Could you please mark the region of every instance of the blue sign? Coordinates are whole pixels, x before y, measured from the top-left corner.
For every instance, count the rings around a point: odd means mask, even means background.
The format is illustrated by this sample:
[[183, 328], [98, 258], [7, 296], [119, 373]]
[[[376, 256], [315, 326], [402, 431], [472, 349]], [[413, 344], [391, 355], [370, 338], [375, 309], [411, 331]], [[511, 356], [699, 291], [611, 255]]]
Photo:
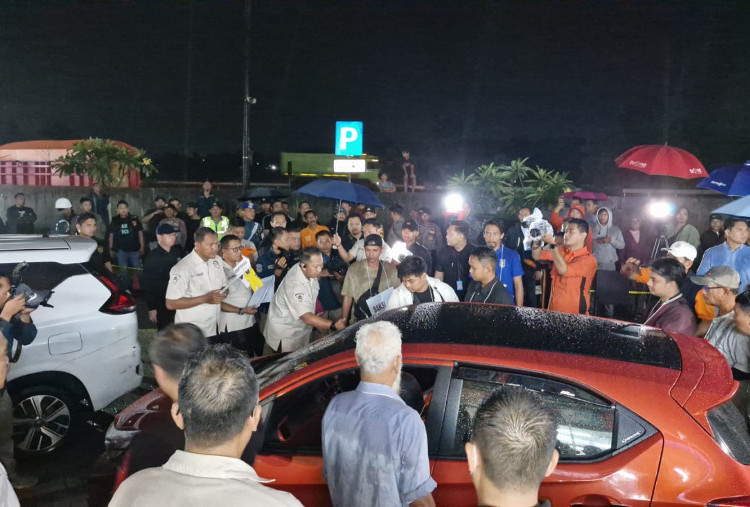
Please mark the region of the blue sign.
[[336, 134], [335, 155], [340, 156], [361, 156], [363, 151], [363, 123], [354, 121], [336, 121]]

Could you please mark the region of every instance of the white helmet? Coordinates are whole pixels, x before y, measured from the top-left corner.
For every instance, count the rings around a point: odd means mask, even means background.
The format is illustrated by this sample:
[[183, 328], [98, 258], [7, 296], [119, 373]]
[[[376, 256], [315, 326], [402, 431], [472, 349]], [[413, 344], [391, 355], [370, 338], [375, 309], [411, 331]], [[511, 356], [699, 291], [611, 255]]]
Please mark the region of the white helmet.
[[62, 197], [63, 198], [58, 198], [55, 203], [55, 208], [58, 209], [69, 209], [73, 207], [73, 206], [69, 199]]

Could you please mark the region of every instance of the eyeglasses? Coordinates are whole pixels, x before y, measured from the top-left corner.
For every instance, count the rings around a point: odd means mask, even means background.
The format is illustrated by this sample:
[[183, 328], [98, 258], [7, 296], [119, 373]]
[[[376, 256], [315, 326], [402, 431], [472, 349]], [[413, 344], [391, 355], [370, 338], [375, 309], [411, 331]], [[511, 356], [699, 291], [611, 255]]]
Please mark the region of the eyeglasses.
[[233, 252], [237, 252], [241, 251], [242, 247], [230, 247], [232, 248], [228, 248], [226, 249]]

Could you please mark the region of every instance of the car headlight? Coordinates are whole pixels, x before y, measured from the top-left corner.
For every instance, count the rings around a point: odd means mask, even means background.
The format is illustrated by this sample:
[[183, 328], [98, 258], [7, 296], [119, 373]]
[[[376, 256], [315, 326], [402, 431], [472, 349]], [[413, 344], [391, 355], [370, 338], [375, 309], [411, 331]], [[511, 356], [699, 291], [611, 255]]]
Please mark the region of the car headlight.
[[107, 452], [116, 451], [123, 451], [128, 449], [133, 439], [140, 431], [136, 429], [128, 430], [120, 430], [115, 427], [115, 422], [112, 422], [109, 426], [106, 432], [104, 441], [105, 445], [105, 449]]

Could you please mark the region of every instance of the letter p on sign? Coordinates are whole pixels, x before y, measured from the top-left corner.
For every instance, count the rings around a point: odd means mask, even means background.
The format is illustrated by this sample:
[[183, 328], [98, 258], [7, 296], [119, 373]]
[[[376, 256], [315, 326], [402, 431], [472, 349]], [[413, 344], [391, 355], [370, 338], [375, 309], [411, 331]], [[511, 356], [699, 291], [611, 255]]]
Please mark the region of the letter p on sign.
[[336, 121], [336, 134], [335, 155], [340, 156], [361, 156], [363, 144], [363, 122], [358, 122]]

